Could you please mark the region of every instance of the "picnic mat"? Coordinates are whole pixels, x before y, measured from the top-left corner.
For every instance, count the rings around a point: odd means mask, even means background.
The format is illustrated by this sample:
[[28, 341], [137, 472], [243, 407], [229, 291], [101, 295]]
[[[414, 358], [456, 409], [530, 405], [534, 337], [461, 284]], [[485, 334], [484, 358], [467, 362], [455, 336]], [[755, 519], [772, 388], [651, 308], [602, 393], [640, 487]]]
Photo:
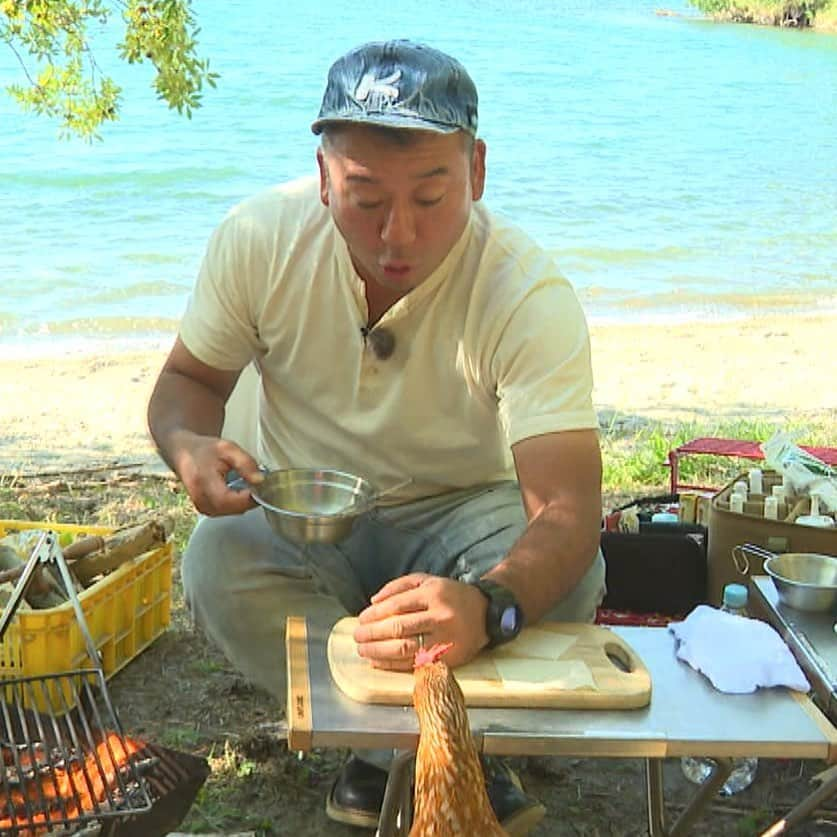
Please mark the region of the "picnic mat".
[[[572, 623], [540, 623], [533, 627], [524, 629], [515, 641], [482, 653], [470, 663], [454, 670], [467, 704], [476, 707], [506, 707], [591, 709], [640, 708], [649, 704], [651, 692], [650, 674], [640, 658], [627, 642], [603, 626]], [[393, 672], [375, 669], [358, 655], [352, 635], [357, 619], [347, 616], [334, 626], [328, 640], [328, 660], [333, 680], [348, 697], [361, 702], [411, 706], [414, 681], [412, 673]]]

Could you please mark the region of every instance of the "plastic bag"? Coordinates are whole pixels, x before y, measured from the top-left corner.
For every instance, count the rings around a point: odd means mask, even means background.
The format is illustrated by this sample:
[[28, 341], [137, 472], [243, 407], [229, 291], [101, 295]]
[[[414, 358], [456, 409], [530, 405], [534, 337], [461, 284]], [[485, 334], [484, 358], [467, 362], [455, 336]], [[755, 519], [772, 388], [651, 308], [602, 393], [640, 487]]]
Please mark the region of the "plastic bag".
[[808, 452], [797, 446], [787, 432], [777, 431], [771, 438], [762, 444], [761, 448], [768, 466], [784, 476], [796, 494], [819, 495], [821, 503], [829, 513], [837, 513], [837, 471]]

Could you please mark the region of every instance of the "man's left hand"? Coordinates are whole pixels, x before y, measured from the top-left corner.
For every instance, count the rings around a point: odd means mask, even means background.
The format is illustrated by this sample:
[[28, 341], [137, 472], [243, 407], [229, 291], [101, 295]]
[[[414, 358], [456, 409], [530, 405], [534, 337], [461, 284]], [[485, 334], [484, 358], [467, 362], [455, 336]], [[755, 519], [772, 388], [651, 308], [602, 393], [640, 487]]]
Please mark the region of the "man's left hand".
[[371, 599], [372, 604], [359, 614], [359, 623], [354, 633], [359, 655], [370, 660], [372, 667], [411, 672], [415, 654], [422, 643], [426, 647], [441, 642], [450, 642], [454, 645], [445, 656], [445, 662], [452, 667], [469, 662], [488, 642], [485, 626], [487, 600], [476, 587], [452, 579], [420, 573], [412, 573], [387, 583]]

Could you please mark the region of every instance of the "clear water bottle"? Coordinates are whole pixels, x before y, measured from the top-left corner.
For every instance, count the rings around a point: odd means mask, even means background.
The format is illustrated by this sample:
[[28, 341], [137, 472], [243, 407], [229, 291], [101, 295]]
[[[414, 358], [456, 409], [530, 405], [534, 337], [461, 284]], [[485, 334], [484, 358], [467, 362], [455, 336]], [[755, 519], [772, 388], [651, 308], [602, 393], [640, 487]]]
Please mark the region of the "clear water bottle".
[[[753, 757], [734, 759], [732, 771], [719, 791], [721, 795], [730, 796], [747, 788], [754, 780], [759, 759]], [[748, 592], [746, 586], [738, 584], [729, 584], [724, 587], [722, 610], [736, 615], [747, 616]], [[708, 779], [715, 767], [715, 762], [708, 758], [682, 757], [681, 768], [687, 779], [697, 784], [701, 784]]]

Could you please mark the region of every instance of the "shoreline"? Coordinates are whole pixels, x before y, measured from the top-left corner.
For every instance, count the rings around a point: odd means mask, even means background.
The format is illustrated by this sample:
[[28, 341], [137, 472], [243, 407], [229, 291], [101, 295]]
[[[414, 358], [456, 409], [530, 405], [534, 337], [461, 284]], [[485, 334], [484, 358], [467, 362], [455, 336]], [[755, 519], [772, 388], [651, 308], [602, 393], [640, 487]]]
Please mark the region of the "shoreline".
[[[808, 289], [795, 292], [778, 291], [749, 295], [730, 293], [716, 297], [707, 294], [659, 292], [636, 296], [623, 295], [609, 302], [603, 300], [608, 290], [575, 287], [591, 331], [605, 327], [675, 326], [701, 323], [728, 324], [776, 318], [833, 317], [837, 322], [837, 293], [822, 293]], [[102, 331], [96, 331], [96, 319], [39, 325], [38, 330], [9, 334], [9, 325], [0, 326], [0, 357], [10, 360], [50, 359], [57, 356], [120, 355], [144, 352], [167, 352], [174, 340], [179, 322], [178, 318], [169, 320], [132, 318], [132, 331], [119, 332], [108, 322], [102, 323]]]
[[[826, 375], [828, 360], [837, 354], [835, 318], [825, 313], [756, 315], [718, 322], [590, 322], [594, 378], [594, 403], [603, 425], [618, 424], [629, 428], [645, 422], [712, 424], [720, 420], [763, 419], [778, 422], [837, 422], [837, 390]], [[165, 472], [144, 428], [147, 401], [171, 341], [156, 339], [143, 347], [109, 352], [101, 341], [92, 351], [69, 351], [0, 359], [0, 472], [29, 473], [108, 464], [137, 464], [146, 471]]]

